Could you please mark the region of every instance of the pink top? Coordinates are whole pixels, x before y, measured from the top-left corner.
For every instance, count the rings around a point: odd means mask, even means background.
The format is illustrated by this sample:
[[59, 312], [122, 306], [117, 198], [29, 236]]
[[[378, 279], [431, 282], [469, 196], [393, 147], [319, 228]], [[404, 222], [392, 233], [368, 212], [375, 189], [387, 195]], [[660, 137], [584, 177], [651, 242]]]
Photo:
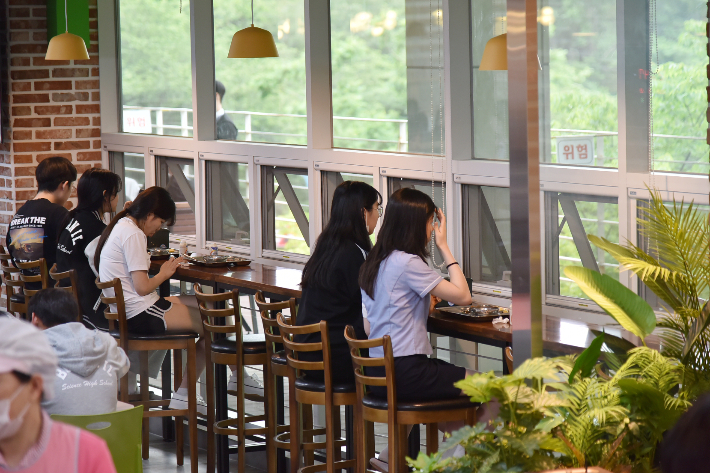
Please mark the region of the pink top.
[[73, 426], [54, 421], [43, 411], [43, 426], [38, 442], [30, 449], [17, 467], [11, 469], [7, 467], [2, 453], [0, 453], [0, 473], [9, 472], [38, 473], [117, 473], [110, 453], [104, 440], [89, 432]]

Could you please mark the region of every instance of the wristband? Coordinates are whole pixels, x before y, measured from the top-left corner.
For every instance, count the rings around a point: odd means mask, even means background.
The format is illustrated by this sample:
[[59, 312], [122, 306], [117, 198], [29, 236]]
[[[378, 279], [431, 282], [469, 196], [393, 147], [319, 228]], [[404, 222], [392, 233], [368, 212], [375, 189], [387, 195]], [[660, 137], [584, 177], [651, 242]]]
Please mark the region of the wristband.
[[459, 265], [459, 263], [455, 261], [455, 262], [452, 263], [446, 266], [447, 269], [454, 265]]

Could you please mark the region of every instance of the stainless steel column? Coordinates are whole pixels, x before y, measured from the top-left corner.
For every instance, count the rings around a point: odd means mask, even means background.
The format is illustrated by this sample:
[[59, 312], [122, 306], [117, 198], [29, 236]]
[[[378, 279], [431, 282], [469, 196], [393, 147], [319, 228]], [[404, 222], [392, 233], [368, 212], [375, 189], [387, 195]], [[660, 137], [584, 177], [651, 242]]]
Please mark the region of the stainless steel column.
[[539, 182], [539, 130], [538, 97], [537, 18], [537, 0], [507, 0], [507, 37], [508, 71], [510, 179], [512, 278], [512, 320], [514, 363], [516, 367], [529, 358], [542, 355], [541, 265], [541, 240]]

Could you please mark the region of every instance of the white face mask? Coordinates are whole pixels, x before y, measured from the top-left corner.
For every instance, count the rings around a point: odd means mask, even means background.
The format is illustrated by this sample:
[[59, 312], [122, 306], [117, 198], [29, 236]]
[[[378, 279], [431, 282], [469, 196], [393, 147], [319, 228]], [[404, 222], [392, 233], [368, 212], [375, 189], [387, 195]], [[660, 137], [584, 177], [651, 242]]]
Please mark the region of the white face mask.
[[10, 398], [6, 399], [0, 400], [0, 440], [6, 439], [16, 434], [22, 425], [23, 419], [30, 406], [30, 402], [27, 402], [24, 408], [15, 419], [10, 419], [10, 409], [12, 401], [18, 396], [24, 387], [22, 384], [13, 394]]

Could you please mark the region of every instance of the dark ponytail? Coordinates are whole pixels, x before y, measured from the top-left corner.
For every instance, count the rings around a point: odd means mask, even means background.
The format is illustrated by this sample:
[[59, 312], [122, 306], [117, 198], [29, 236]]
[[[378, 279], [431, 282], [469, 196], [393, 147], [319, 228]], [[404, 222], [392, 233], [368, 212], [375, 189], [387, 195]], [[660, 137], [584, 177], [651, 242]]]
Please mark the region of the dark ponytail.
[[109, 201], [122, 190], [122, 181], [119, 175], [106, 169], [92, 168], [83, 173], [77, 184], [77, 195], [78, 203], [76, 207], [70, 211], [70, 218], [73, 218], [78, 211], [102, 212], [105, 202]]
[[151, 213], [161, 219], [165, 220], [168, 226], [172, 226], [175, 222], [176, 210], [176, 205], [167, 190], [161, 187], [155, 186], [142, 191], [135, 199], [127, 209], [123, 210], [116, 215], [102, 233], [97, 246], [94, 258], [94, 264], [97, 271], [99, 271], [101, 252], [114, 227], [123, 217], [128, 216], [132, 217], [138, 221], [146, 219]]
[[419, 256], [425, 262], [428, 255], [426, 228], [428, 222], [436, 210], [435, 204], [429, 196], [418, 190], [410, 188], [402, 188], [391, 195], [387, 203], [387, 210], [375, 245], [368, 255], [365, 262], [360, 268], [359, 279], [360, 286], [370, 298], [374, 299], [374, 289], [381, 263], [395, 250]]

